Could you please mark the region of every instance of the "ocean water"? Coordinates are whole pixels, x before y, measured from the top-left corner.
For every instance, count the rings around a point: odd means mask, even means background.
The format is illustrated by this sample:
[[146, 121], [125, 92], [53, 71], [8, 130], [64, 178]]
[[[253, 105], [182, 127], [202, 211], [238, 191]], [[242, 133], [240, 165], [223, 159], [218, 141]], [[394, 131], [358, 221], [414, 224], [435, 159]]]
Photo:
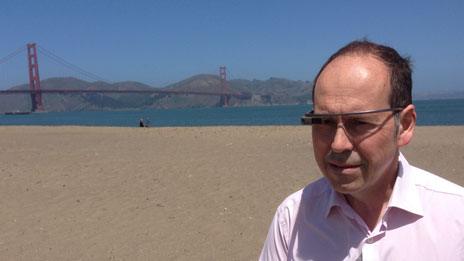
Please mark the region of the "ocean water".
[[[114, 111], [90, 111], [68, 112], [55, 112], [35, 113], [27, 115], [0, 115], [0, 125], [50, 125], [109, 126], [137, 127], [140, 118], [144, 118], [152, 126], [157, 126], [161, 127], [170, 126], [252, 126], [275, 125], [299, 125], [301, 116], [307, 111], [311, 110], [311, 105], [291, 105], [285, 106], [241, 107], [215, 108], [177, 109]], [[453, 99], [451, 100], [427, 100], [415, 101], [418, 117], [418, 125], [426, 126], [441, 125], [464, 125], [464, 99]]]

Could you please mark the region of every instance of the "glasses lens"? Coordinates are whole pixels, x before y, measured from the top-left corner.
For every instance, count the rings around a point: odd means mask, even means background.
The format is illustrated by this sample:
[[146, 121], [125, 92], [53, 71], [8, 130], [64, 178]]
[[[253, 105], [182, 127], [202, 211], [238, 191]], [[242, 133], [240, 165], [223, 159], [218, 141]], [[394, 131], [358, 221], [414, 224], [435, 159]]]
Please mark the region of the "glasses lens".
[[337, 121], [335, 117], [323, 116], [315, 116], [317, 117], [312, 117], [309, 119], [310, 123], [313, 127], [313, 131], [314, 131], [321, 135], [325, 137], [332, 137], [334, 134], [337, 128]]
[[[374, 133], [392, 116], [391, 111], [383, 111], [379, 112], [357, 113], [342, 115], [312, 115], [308, 114], [302, 119], [302, 123], [308, 125], [312, 125], [315, 131], [322, 136], [333, 137], [339, 125], [339, 121], [342, 120], [342, 127], [348, 136], [353, 139], [362, 139]], [[384, 116], [389, 113], [390, 113], [388, 117]]]
[[351, 137], [364, 137], [376, 131], [380, 125], [382, 123], [380, 123], [376, 120], [371, 117], [368, 117], [371, 115], [358, 115], [360, 116], [352, 117], [347, 117], [343, 119], [343, 124], [346, 131], [347, 132], [348, 132]]

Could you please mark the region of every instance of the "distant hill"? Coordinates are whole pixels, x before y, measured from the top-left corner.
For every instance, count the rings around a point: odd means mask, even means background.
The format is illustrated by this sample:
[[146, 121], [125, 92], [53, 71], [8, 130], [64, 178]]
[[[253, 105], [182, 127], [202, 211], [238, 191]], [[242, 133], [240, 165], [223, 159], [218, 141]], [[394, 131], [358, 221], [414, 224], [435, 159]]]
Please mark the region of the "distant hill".
[[253, 94], [265, 94], [270, 96], [269, 104], [304, 104], [311, 100], [311, 90], [312, 86], [311, 82], [305, 81], [296, 81], [280, 78], [272, 77], [265, 81], [257, 80], [231, 80], [229, 84], [232, 90], [249, 92]]
[[[154, 108], [181, 108], [212, 107], [219, 106], [219, 96], [191, 95], [149, 94], [43, 94], [43, 101], [46, 111], [69, 111], [92, 110], [120, 110]], [[249, 99], [230, 98], [229, 106], [259, 106], [293, 104], [305, 104], [311, 100], [311, 82], [305, 81], [297, 81], [272, 77], [266, 80], [252, 80], [236, 79], [228, 81], [229, 91], [235, 93], [244, 93], [249, 94]], [[72, 89], [95, 90], [115, 89], [122, 90], [150, 90], [155, 88], [142, 83], [133, 81], [120, 82], [111, 84], [99, 81], [93, 83], [70, 77], [65, 78], [51, 78], [40, 81], [42, 89]], [[166, 90], [208, 92], [222, 92], [221, 82], [218, 76], [214, 75], [200, 74], [188, 78], [179, 82], [157, 89]], [[0, 112], [13, 111], [29, 111], [31, 107], [29, 94], [15, 94], [13, 95], [0, 95]], [[413, 93], [414, 100], [435, 99], [451, 99], [464, 98], [464, 90], [443, 90], [439, 91], [423, 91]], [[11, 87], [11, 89], [25, 89], [30, 88], [27, 84]]]
[[[149, 108], [179, 108], [210, 107], [219, 106], [219, 96], [191, 95], [143, 94], [43, 94], [43, 102], [46, 111], [68, 111], [91, 110], [119, 110]], [[265, 81], [257, 80], [232, 80], [228, 82], [230, 92], [237, 93], [241, 92], [250, 94], [251, 99], [243, 99], [231, 98], [229, 106], [253, 106], [283, 104], [302, 104], [310, 100], [310, 82], [296, 81], [278, 78], [271, 78]], [[95, 90], [115, 89], [124, 90], [138, 90], [153, 89], [153, 87], [137, 82], [129, 81], [110, 84], [105, 82], [89, 82], [70, 77], [65, 78], [50, 78], [41, 81], [41, 89], [72, 89]], [[217, 75], [196, 75], [179, 82], [159, 89], [167, 90], [186, 91], [222, 92], [221, 82]], [[26, 94], [15, 94], [13, 95], [0, 95], [0, 112], [11, 111], [30, 111], [30, 96]], [[28, 84], [11, 87], [11, 89], [28, 89]]]
[[[46, 111], [68, 111], [91, 110], [111, 110], [137, 108], [141, 108], [151, 104], [151, 99], [145, 95], [139, 94], [91, 94], [43, 94], [42, 97], [44, 105]], [[151, 89], [152, 87], [136, 82], [122, 82], [113, 84], [109, 84], [104, 82], [89, 82], [70, 77], [66, 78], [51, 78], [41, 81], [41, 89], [71, 89], [94, 90], [116, 89], [125, 90], [134, 90]], [[29, 94], [16, 94], [12, 95], [0, 95], [0, 112], [11, 111], [29, 111], [31, 107], [30, 98]], [[13, 87], [10, 89], [26, 89], [30, 87], [26, 84]]]

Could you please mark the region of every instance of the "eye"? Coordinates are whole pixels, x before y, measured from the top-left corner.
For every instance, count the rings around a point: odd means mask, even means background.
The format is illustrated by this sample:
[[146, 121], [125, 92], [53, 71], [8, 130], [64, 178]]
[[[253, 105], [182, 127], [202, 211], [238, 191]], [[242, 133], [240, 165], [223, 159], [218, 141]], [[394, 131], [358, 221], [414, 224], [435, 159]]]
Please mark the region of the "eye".
[[346, 127], [355, 132], [363, 132], [368, 131], [375, 128], [376, 126], [377, 125], [365, 119], [360, 119], [354, 118], [356, 119], [347, 119], [344, 124]]
[[354, 119], [350, 121], [350, 124], [356, 126], [361, 126], [369, 124], [371, 124], [370, 122], [360, 119]]

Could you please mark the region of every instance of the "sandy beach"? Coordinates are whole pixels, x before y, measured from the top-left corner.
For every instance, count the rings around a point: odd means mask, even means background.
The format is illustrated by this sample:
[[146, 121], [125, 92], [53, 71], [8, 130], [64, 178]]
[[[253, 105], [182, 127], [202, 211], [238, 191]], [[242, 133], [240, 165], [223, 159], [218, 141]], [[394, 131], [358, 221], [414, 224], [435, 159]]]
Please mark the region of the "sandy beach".
[[[1, 260], [257, 260], [276, 206], [289, 194], [321, 176], [313, 159], [310, 128], [303, 126], [284, 127], [212, 127], [190, 128], [112, 128], [82, 127], [0, 127], [0, 203], [0, 254]], [[464, 186], [464, 138], [464, 126], [456, 127], [418, 127], [412, 143], [402, 150], [411, 163]]]

